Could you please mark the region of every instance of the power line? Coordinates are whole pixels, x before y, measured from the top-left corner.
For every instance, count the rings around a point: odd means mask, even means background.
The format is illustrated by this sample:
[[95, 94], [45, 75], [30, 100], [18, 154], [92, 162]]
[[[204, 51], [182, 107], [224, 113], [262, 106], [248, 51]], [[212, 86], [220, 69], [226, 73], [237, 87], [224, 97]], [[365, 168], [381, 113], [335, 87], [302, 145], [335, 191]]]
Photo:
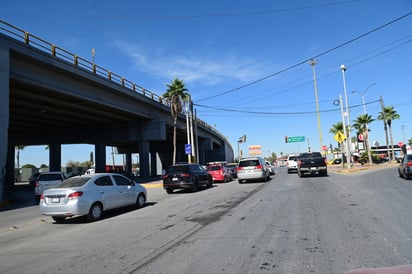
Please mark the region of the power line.
[[338, 49], [343, 47], [379, 30], [405, 18], [408, 16], [412, 15], [412, 12], [408, 12], [408, 13], [395, 19], [384, 24], [367, 32], [345, 42], [341, 44], [322, 52], [317, 55], [295, 64], [279, 71], [264, 77], [248, 83], [236, 88], [222, 92], [212, 96], [197, 100], [199, 102], [209, 100], [226, 94], [231, 93], [244, 88], [250, 86], [268, 79], [280, 74], [288, 71], [297, 67], [301, 65], [306, 64], [312, 59], [316, 59]]
[[[195, 103], [192, 104], [195, 106], [216, 110], [223, 111], [238, 113], [252, 114], [263, 115], [300, 115], [315, 114], [318, 112], [314, 111], [310, 111], [292, 112], [275, 112], [255, 111], [250, 111], [233, 109], [216, 107], [207, 106]], [[339, 107], [334, 109], [330, 109], [319, 111], [322, 113], [336, 112], [340, 111]], [[360, 105], [355, 105], [349, 106], [349, 109], [351, 109], [364, 106], [362, 105], [364, 104], [358, 104]], [[365, 103], [365, 105], [371, 104], [373, 103], [380, 102], [380, 100], [376, 100], [369, 102]]]
[[90, 15], [84, 16], [75, 16], [78, 18], [95, 18], [99, 19], [132, 20], [160, 20], [158, 19], [167, 20], [195, 19], [209, 18], [214, 17], [233, 17], [252, 16], [261, 15], [294, 11], [310, 9], [314, 9], [329, 6], [333, 6], [345, 4], [353, 2], [357, 2], [359, 0], [348, 0], [346, 1], [332, 2], [314, 5], [311, 5], [293, 8], [289, 8], [269, 10], [253, 11], [249, 12], [229, 13], [222, 13], [199, 15], [187, 15], [165, 16], [107, 16], [103, 15], [91, 16]]

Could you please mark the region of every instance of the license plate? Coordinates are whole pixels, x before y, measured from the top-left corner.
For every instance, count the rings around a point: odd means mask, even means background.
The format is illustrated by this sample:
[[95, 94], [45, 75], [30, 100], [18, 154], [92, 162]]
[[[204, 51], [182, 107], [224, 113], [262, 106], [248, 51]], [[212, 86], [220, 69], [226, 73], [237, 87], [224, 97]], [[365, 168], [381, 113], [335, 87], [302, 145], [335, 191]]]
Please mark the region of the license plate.
[[53, 203], [60, 203], [60, 198], [52, 198], [51, 201]]
[[178, 181], [178, 180], [177, 176], [176, 178], [172, 178], [172, 181]]
[[319, 168], [315, 167], [311, 167], [311, 170], [317, 170]]

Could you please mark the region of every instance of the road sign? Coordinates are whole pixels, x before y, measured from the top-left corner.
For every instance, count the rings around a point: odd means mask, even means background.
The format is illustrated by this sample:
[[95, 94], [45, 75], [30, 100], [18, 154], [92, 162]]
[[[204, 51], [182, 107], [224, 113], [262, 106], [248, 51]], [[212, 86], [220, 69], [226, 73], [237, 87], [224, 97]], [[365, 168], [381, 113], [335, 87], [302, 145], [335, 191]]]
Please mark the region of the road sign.
[[188, 155], [192, 153], [191, 144], [185, 144], [185, 154], [187, 154]]
[[287, 141], [288, 143], [297, 142], [305, 142], [305, 136], [295, 136], [293, 137], [287, 137]]
[[340, 131], [334, 135], [334, 139], [339, 143], [341, 143], [346, 139], [345, 135], [341, 132]]

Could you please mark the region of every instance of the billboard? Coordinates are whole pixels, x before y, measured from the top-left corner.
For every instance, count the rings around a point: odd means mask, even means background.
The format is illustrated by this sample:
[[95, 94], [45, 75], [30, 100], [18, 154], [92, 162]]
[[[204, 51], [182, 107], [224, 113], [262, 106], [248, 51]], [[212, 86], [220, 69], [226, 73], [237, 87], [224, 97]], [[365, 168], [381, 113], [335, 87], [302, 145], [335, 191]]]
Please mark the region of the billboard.
[[261, 145], [249, 145], [249, 155], [253, 156], [257, 155], [261, 155], [262, 154], [261, 151]]

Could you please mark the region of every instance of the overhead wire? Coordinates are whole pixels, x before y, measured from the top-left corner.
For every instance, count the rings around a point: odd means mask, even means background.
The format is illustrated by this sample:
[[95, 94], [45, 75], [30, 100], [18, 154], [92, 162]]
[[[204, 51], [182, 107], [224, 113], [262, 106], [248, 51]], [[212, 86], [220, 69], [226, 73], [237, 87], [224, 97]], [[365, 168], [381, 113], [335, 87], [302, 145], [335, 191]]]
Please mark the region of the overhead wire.
[[132, 16], [98, 15], [94, 16], [90, 15], [85, 16], [81, 15], [75, 17], [80, 18], [86, 18], [120, 20], [118, 19], [127, 20], [173, 20], [198, 19], [216, 17], [234, 17], [251, 16], [269, 14], [285, 12], [301, 10], [312, 9], [323, 7], [330, 6], [340, 5], [359, 1], [357, 0], [347, 0], [345, 1], [331, 2], [311, 5], [293, 8], [276, 9], [270, 10], [253, 11], [249, 12], [227, 13], [222, 13], [199, 15], [187, 15], [165, 16]]
[[[366, 62], [372, 59], [387, 53], [404, 45], [412, 42], [412, 35], [407, 35], [409, 36], [404, 37], [392, 42], [379, 47], [370, 51], [366, 53], [355, 57], [348, 60], [349, 61], [358, 59], [368, 55], [371, 53], [378, 52], [368, 57], [355, 62], [347, 66], [348, 69], [362, 63]], [[305, 80], [305, 82], [300, 83], [286, 89], [273, 93], [269, 95], [266, 95], [254, 100], [255, 101], [262, 100], [291, 91], [297, 88], [302, 87], [313, 82], [313, 79], [309, 77], [303, 77], [293, 81], [293, 83], [298, 82], [301, 80]], [[318, 74], [317, 80], [325, 79], [325, 78], [329, 77], [338, 73], [337, 71], [333, 71], [323, 75]], [[377, 51], [385, 48], [391, 45], [395, 45], [391, 47], [384, 50], [385, 51], [377, 52]], [[273, 88], [264, 91], [261, 93], [265, 94], [270, 91], [277, 88]], [[241, 101], [237, 100], [238, 106]], [[236, 106], [234, 103], [232, 106]], [[308, 78], [308, 80], [304, 79]]]
[[200, 102], [208, 100], [234, 92], [239, 90], [253, 85], [266, 80], [273, 77], [286, 72], [304, 64], [306, 64], [311, 60], [316, 59], [327, 54], [354, 42], [363, 38], [371, 34], [405, 18], [412, 15], [412, 11], [405, 14], [373, 29], [356, 37], [338, 45], [334, 47], [324, 51], [312, 57], [280, 70], [276, 72], [261, 78], [250, 82], [236, 88], [221, 92], [212, 96], [207, 97], [196, 100]]
[[[230, 112], [237, 113], [253, 114], [264, 115], [300, 115], [315, 114], [318, 112], [316, 111], [311, 111], [289, 112], [275, 112], [257, 111], [241, 110], [233, 109], [218, 107], [214, 107], [197, 104], [195, 105], [199, 107], [204, 107], [204, 108]], [[335, 108], [333, 109], [321, 110], [320, 113], [336, 112], [340, 111], [340, 108]], [[365, 102], [365, 105], [367, 105], [379, 102], [380, 104], [380, 99], [378, 99], [373, 101], [367, 102]], [[351, 109], [364, 106], [362, 105], [364, 104], [357, 104], [359, 105], [354, 105], [348, 107]]]

